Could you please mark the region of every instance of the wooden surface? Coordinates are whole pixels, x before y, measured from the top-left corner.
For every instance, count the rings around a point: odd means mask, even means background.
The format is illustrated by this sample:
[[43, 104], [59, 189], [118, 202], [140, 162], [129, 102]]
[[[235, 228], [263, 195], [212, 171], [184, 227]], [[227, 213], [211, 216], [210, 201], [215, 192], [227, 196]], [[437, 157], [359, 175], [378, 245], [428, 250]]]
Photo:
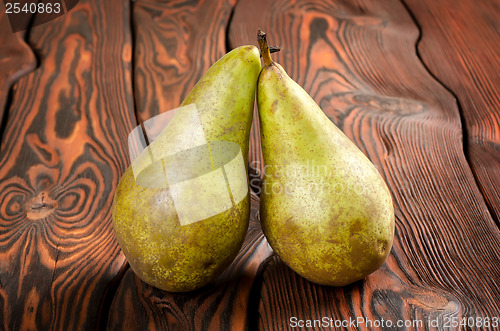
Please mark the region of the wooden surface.
[[[67, 15], [12, 35], [4, 8], [0, 6], [0, 104], [1, 126], [0, 169], [0, 330], [293, 330], [291, 318], [310, 320], [326, 318], [341, 322], [361, 318], [377, 321], [422, 321], [422, 326], [406, 329], [442, 329], [454, 319], [468, 318], [469, 325], [460, 329], [496, 329], [482, 327], [478, 321], [500, 317], [500, 27], [500, 6], [497, 1], [446, 0], [270, 1], [261, 0], [191, 1], [115, 1], [81, 0]], [[251, 224], [243, 249], [228, 270], [212, 285], [188, 294], [170, 294], [143, 283], [129, 267], [115, 239], [111, 223], [112, 199], [119, 177], [128, 165], [127, 134], [139, 123], [159, 113], [177, 107], [185, 95], [215, 60], [234, 47], [256, 43], [257, 27], [267, 32], [271, 43], [283, 49], [273, 57], [302, 85], [329, 116], [376, 165], [389, 186], [395, 202], [396, 235], [391, 255], [379, 270], [353, 285], [337, 288], [315, 285], [294, 274], [270, 249], [258, 223], [259, 187], [263, 166], [256, 120], [251, 134], [250, 173], [253, 192]], [[372, 329], [365, 322], [356, 329]], [[320, 326], [313, 329], [336, 329]]]

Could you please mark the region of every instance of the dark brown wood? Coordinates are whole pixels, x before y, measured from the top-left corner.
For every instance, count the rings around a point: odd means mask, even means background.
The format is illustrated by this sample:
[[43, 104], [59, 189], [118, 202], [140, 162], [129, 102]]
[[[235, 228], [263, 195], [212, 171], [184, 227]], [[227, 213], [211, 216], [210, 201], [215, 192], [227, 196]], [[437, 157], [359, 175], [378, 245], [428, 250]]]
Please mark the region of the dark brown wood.
[[498, 92], [500, 84], [500, 23], [498, 19], [500, 8], [498, 1], [491, 0], [478, 2], [458, 1], [427, 1], [423, 3], [419, 1], [405, 0], [422, 30], [422, 37], [418, 46], [419, 53], [428, 69], [448, 88], [453, 92], [459, 105], [462, 118], [464, 149], [471, 168], [490, 211], [500, 227], [500, 96]]
[[396, 210], [396, 238], [390, 257], [382, 268], [362, 281], [344, 288], [321, 287], [303, 280], [275, 258], [265, 267], [259, 312], [259, 330], [290, 329], [290, 318], [319, 319], [325, 316], [341, 321], [359, 317], [374, 320], [420, 319], [425, 323], [439, 317], [442, 328], [444, 315], [458, 317], [497, 316], [500, 310], [499, 300], [500, 254], [495, 248], [500, 244], [500, 234], [490, 215], [463, 153], [460, 113], [452, 95], [430, 75], [417, 56], [414, 46], [420, 33], [406, 9], [399, 1], [344, 3], [321, 1], [240, 1], [234, 14], [230, 32], [230, 42], [255, 37], [257, 26], [267, 32], [269, 43], [280, 45], [283, 49], [273, 57], [306, 89], [328, 115], [367, 155], [382, 173], [393, 194]]
[[249, 163], [249, 181], [250, 187], [259, 197], [262, 190], [262, 186], [264, 170], [264, 166], [260, 141], [260, 125], [257, 106], [256, 104], [255, 106], [252, 126], [250, 132], [249, 155], [248, 161]]
[[[36, 63], [36, 59], [31, 49], [24, 41], [25, 31], [21, 31], [17, 33], [11, 33], [11, 28], [7, 14], [6, 14], [4, 2], [0, 3], [0, 31], [4, 32], [0, 34], [0, 84], [0, 123], [3, 123], [4, 115], [4, 111], [7, 105], [9, 92], [13, 84], [22, 76], [35, 69]], [[0, 143], [1, 141], [1, 131], [0, 133]]]
[[134, 123], [131, 78], [131, 43], [128, 14], [129, 10], [128, 2], [80, 0], [79, 4], [68, 13], [57, 19], [30, 29], [28, 45], [37, 55], [39, 62], [38, 68], [18, 81], [12, 93], [0, 159], [0, 323], [4, 330], [95, 330], [106, 320], [113, 282], [126, 262], [115, 240], [111, 224], [111, 209], [114, 190], [127, 163], [127, 135]]

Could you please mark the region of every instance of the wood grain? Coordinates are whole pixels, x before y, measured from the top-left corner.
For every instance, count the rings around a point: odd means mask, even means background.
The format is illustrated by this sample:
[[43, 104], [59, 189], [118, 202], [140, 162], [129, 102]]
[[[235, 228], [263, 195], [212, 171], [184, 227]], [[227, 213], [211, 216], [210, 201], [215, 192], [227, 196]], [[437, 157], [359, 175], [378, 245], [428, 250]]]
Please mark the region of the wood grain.
[[111, 207], [114, 190], [127, 163], [126, 137], [134, 122], [131, 83], [131, 41], [128, 23], [128, 1], [108, 2], [82, 0], [68, 14], [30, 30], [28, 43], [40, 59], [39, 68], [19, 80], [13, 93], [0, 156], [0, 280], [0, 319], [3, 330], [96, 330], [107, 318], [107, 304], [113, 282], [125, 262], [114, 237], [111, 224]]
[[260, 141], [260, 125], [257, 106], [255, 102], [254, 116], [250, 133], [249, 152], [248, 160], [249, 162], [249, 166], [248, 170], [249, 174], [249, 181], [250, 187], [254, 193], [258, 196], [260, 196], [262, 190], [263, 176], [265, 168], [263, 161], [262, 151]]
[[306, 319], [316, 319], [326, 316], [341, 320], [351, 317], [398, 319], [415, 317], [429, 319], [439, 316], [442, 326], [443, 316], [471, 317], [480, 316], [498, 316], [499, 310], [500, 253], [493, 248], [500, 244], [500, 234], [487, 208], [463, 152], [460, 114], [453, 96], [429, 74], [418, 58], [415, 47], [419, 32], [407, 10], [399, 1], [368, 1], [346, 2], [308, 1], [249, 1], [241, 0], [236, 8], [230, 29], [230, 41], [251, 38], [259, 27], [268, 33], [270, 43], [280, 45], [283, 50], [273, 57], [283, 65], [291, 77], [304, 87], [332, 120], [353, 140], [378, 168], [391, 189], [396, 209], [396, 237], [390, 257], [382, 268], [362, 281], [345, 288], [321, 287], [300, 279], [278, 260], [272, 260], [264, 271], [259, 314], [259, 328], [267, 330], [289, 329], [288, 319], [293, 316]]
[[225, 29], [230, 17], [235, 0], [226, 0], [216, 1], [201, 0], [192, 2], [178, 1], [135, 1], [133, 8], [134, 52], [134, 89], [137, 113], [139, 120], [144, 121], [156, 115], [178, 107], [182, 101], [199, 79], [210, 67], [217, 60], [226, 53], [225, 34]]
[[500, 97], [498, 90], [500, 83], [500, 24], [498, 18], [500, 14], [500, 4], [493, 0], [483, 1], [476, 3], [465, 1], [456, 2], [452, 1], [426, 2], [405, 0], [422, 30], [422, 37], [418, 46], [419, 53], [427, 67], [444, 85], [453, 91], [458, 101], [463, 119], [465, 150], [466, 156], [486, 202], [499, 227], [500, 225], [500, 110]]
[[0, 49], [0, 125], [0, 143], [1, 139], [4, 120], [4, 114], [7, 103], [10, 90], [14, 83], [22, 76], [36, 68], [36, 59], [32, 51], [24, 41], [25, 31], [14, 33], [11, 32], [11, 28], [7, 14], [6, 14], [4, 2], [0, 3], [0, 29], [3, 33], [0, 34], [0, 45], [3, 45]]

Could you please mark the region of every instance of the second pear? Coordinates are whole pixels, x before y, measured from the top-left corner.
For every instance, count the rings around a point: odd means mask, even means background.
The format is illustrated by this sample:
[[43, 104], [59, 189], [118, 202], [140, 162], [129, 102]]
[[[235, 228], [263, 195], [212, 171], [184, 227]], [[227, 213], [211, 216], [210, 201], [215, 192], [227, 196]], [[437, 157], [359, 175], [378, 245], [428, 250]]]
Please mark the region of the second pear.
[[315, 283], [334, 286], [343, 286], [363, 278], [381, 266], [391, 250], [394, 233], [394, 212], [391, 195], [384, 181], [373, 164], [330, 120], [303, 88], [290, 78], [282, 67], [271, 59], [264, 33], [260, 32], [259, 39], [264, 65], [259, 77], [257, 87], [257, 98], [261, 128], [262, 149], [266, 172], [261, 193], [261, 225], [270, 245], [284, 262], [298, 274]]

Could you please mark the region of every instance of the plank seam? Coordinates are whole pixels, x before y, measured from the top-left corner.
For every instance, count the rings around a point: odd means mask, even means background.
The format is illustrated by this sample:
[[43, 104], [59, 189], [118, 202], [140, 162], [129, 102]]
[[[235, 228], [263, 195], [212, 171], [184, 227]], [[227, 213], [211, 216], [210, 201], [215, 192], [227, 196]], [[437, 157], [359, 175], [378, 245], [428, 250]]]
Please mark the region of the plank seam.
[[122, 267], [118, 272], [114, 278], [109, 282], [104, 291], [104, 294], [101, 300], [98, 312], [97, 325], [98, 330], [107, 330], [110, 317], [110, 308], [118, 290], [126, 274], [130, 267], [129, 263], [126, 261]]
[[226, 53], [232, 50], [232, 45], [230, 41], [230, 29], [234, 14], [236, 6], [238, 5], [238, 0], [233, 6], [229, 14], [225, 29], [225, 49]]
[[131, 1], [129, 4], [129, 21], [131, 44], [131, 71], [130, 69], [131, 75], [131, 82], [132, 98], [133, 112], [135, 116], [135, 121], [136, 125], [143, 125], [140, 115], [139, 117], [135, 89], [135, 69], [136, 67], [135, 62], [136, 58], [135, 53], [136, 37], [135, 28], [134, 13], [135, 1]]
[[[110, 308], [121, 284], [124, 279], [127, 272], [131, 267], [126, 259], [125, 262], [112, 280], [106, 285], [98, 310], [97, 323], [96, 327], [100, 330], [107, 330], [110, 319]], [[138, 113], [135, 91], [135, 82], [134, 78], [135, 70], [135, 43], [136, 39], [134, 20], [134, 11], [135, 1], [131, 1], [129, 4], [129, 8], [128, 12], [131, 48], [130, 69], [130, 80], [132, 95], [132, 101], [133, 113], [135, 117], [135, 121], [136, 125], [143, 125]], [[119, 246], [118, 250], [122, 250]]]
[[410, 9], [405, 0], [400, 0], [402, 4], [410, 16], [418, 30], [418, 36], [415, 45], [415, 53], [423, 67], [425, 68], [426, 72], [448, 92], [453, 96], [459, 114], [462, 134], [462, 144], [463, 154], [469, 169], [472, 174], [478, 190], [481, 194], [482, 202], [486, 207], [490, 216], [498, 227], [500, 228], [500, 220], [496, 216], [491, 206], [487, 202], [482, 186], [474, 170], [471, 165], [469, 150], [468, 132], [465, 123], [466, 122], [463, 110], [457, 95], [433, 73], [423, 60], [423, 59], [419, 51], [419, 45], [422, 39], [422, 28], [416, 17]]
[[10, 111], [12, 105], [13, 97], [13, 91], [12, 87], [15, 83], [15, 82], [9, 87], [9, 91], [8, 91], [6, 100], [2, 117], [0, 120], [0, 146], [2, 146], [5, 131], [7, 124]]
[[31, 51], [36, 61], [35, 67], [30, 71], [18, 77], [18, 78], [11, 82], [10, 86], [8, 86], [9, 91], [7, 92], [7, 96], [3, 111], [4, 111], [0, 120], [0, 146], [2, 146], [3, 138], [7, 124], [9, 115], [13, 100], [13, 86], [23, 77], [34, 71], [39, 68], [40, 64], [40, 57], [35, 50], [31, 45], [29, 41], [31, 29], [32, 29], [34, 20], [37, 15], [32, 15], [27, 27], [25, 31], [23, 36], [23, 40], [28, 47]]

